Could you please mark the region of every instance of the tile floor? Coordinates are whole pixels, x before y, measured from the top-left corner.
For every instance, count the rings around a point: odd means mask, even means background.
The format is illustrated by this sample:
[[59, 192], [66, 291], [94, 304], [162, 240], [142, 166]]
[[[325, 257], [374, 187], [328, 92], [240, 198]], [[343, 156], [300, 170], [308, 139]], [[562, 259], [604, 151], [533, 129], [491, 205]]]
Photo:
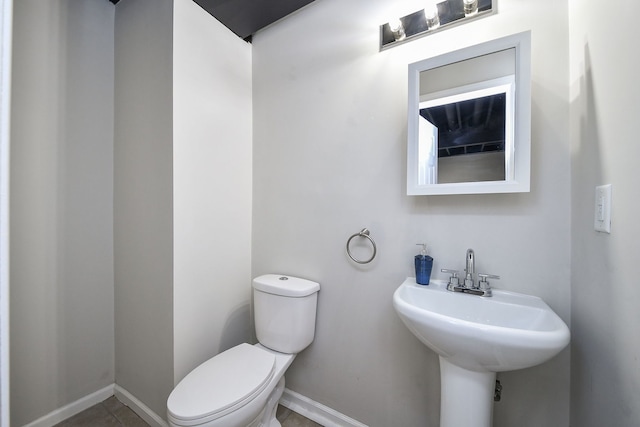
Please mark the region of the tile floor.
[[315, 422], [279, 404], [276, 417], [281, 423], [282, 427], [323, 427], [322, 425]]
[[149, 425], [127, 406], [122, 403], [114, 396], [89, 408], [58, 424], [53, 427], [79, 427], [84, 426], [107, 427], [112, 426], [119, 427], [123, 426], [128, 427], [149, 427]]
[[[127, 406], [122, 403], [114, 396], [108, 399], [91, 407], [84, 411], [58, 424], [53, 427], [108, 427], [112, 426], [119, 427], [148, 427], [149, 425]], [[277, 412], [277, 418], [281, 423], [283, 427], [322, 427], [321, 425], [310, 420], [280, 405]]]

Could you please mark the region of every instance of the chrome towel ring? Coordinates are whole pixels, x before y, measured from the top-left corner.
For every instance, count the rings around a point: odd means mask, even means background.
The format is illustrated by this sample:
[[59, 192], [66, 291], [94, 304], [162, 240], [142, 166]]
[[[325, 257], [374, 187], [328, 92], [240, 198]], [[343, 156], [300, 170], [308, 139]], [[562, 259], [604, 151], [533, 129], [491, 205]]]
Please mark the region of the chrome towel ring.
[[[358, 233], [354, 234], [347, 240], [346, 249], [348, 256], [355, 262], [359, 264], [366, 264], [371, 262], [375, 258], [377, 251], [376, 243], [372, 238], [368, 229], [364, 228]], [[368, 239], [372, 246], [373, 252], [370, 258], [366, 260], [359, 260], [355, 258], [351, 253], [350, 248], [350, 242], [356, 237], [362, 237]]]

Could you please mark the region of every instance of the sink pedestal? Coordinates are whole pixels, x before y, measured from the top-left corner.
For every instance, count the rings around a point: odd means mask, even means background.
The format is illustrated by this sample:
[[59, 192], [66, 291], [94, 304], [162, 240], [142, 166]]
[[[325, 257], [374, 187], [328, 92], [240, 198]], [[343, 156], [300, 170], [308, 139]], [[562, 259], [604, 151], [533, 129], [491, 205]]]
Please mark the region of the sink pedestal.
[[440, 427], [491, 427], [496, 375], [496, 372], [478, 372], [465, 369], [453, 364], [440, 355], [441, 391], [441, 402]]

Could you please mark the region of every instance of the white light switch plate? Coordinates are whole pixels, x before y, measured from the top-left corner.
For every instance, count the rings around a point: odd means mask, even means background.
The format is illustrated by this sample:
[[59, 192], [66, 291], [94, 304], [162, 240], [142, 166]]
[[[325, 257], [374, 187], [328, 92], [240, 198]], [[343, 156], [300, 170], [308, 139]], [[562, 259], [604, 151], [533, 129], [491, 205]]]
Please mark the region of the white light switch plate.
[[597, 186], [595, 192], [595, 204], [594, 225], [594, 229], [600, 232], [611, 233], [611, 204], [612, 188], [611, 183], [607, 185]]

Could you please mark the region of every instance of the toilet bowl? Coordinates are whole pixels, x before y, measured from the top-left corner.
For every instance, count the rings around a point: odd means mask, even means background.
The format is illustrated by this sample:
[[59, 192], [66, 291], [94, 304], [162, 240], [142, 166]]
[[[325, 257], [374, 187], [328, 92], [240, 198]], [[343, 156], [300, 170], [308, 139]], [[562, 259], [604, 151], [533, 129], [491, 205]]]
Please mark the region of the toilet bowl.
[[284, 374], [298, 353], [308, 346], [314, 339], [317, 296], [319, 284], [304, 279], [272, 274], [259, 277], [253, 280], [254, 298], [254, 314], [256, 333], [259, 343], [254, 345], [243, 343], [207, 360], [182, 379], [169, 396], [167, 403], [167, 416], [170, 426], [177, 427], [197, 426], [206, 427], [281, 427], [275, 416], [278, 402], [284, 390]]

